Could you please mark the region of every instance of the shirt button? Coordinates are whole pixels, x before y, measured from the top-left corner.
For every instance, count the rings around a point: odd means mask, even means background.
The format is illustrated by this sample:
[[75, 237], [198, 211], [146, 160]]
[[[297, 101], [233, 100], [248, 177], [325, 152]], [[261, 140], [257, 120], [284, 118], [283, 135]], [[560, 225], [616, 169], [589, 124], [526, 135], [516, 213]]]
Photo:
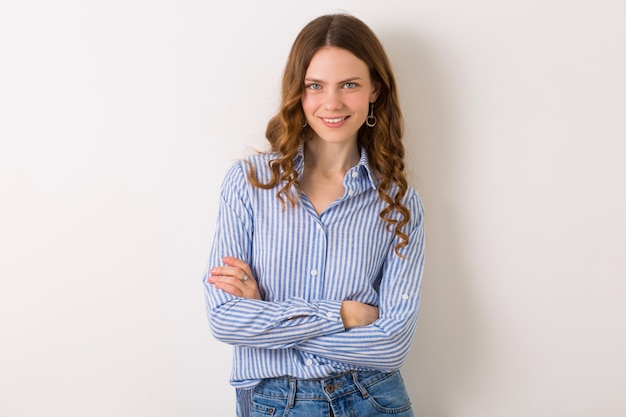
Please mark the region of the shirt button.
[[306, 365], [310, 366], [314, 363], [313, 362], [311, 359], [307, 359], [305, 363], [306, 363]]
[[409, 299], [409, 295], [407, 294], [403, 294], [402, 297], [403, 300], [407, 300]]
[[354, 196], [355, 192], [353, 189], [351, 189], [348, 191], [348, 195], [351, 197]]
[[312, 270], [311, 270], [310, 274], [313, 276], [317, 276], [318, 272], [318, 271], [314, 269]]
[[352, 177], [353, 178], [357, 178], [358, 176], [358, 172], [354, 171], [354, 173], [353, 171], [351, 175]]
[[326, 314], [328, 318], [332, 318], [333, 317], [333, 313], [331, 312], [327, 312]]

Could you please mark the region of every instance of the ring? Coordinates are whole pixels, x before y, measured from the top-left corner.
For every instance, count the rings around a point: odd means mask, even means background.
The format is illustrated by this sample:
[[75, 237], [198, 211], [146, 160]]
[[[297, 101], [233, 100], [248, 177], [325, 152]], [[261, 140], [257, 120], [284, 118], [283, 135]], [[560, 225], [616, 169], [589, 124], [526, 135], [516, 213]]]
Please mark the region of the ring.
[[241, 282], [245, 283], [248, 279], [249, 278], [247, 274], [244, 273], [243, 277], [239, 279], [241, 280]]

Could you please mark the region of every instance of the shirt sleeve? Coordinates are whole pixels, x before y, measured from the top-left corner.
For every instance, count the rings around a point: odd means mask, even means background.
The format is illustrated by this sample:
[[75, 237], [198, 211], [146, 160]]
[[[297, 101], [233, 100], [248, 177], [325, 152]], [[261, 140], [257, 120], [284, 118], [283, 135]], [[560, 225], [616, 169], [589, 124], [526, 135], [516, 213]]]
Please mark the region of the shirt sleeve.
[[424, 260], [424, 242], [423, 206], [416, 192], [412, 197], [408, 206], [412, 214], [412, 218], [409, 223], [409, 244], [400, 250], [402, 257], [395, 254], [392, 246], [384, 265], [379, 292], [379, 320], [368, 326], [353, 328], [345, 332], [312, 338], [294, 347], [312, 355], [359, 367], [387, 370], [399, 369], [406, 359], [413, 341], [417, 323], [421, 293], [421, 285]]
[[208, 264], [203, 279], [207, 312], [212, 333], [217, 340], [234, 345], [271, 349], [282, 349], [292, 347], [308, 339], [345, 331], [340, 316], [341, 301], [331, 300], [320, 300], [308, 302], [304, 299], [294, 298], [279, 302], [272, 302], [236, 297], [216, 288], [206, 281], [211, 267], [223, 265], [222, 257], [229, 256], [236, 257], [251, 265], [251, 244], [254, 231], [254, 217], [248, 189], [250, 185], [242, 166], [246, 162], [238, 162], [230, 168], [221, 187], [217, 224]]

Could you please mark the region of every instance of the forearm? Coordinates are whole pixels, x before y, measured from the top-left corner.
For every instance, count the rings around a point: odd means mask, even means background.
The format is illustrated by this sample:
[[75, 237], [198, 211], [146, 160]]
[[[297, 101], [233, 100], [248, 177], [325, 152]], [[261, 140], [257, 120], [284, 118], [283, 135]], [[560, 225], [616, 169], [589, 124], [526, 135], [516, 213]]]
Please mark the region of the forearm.
[[207, 308], [211, 330], [215, 338], [223, 342], [234, 345], [247, 346], [270, 349], [281, 349], [295, 346], [309, 339], [345, 331], [340, 316], [341, 301], [321, 301], [307, 302], [302, 299], [295, 298], [281, 302], [272, 302], [234, 297], [223, 294], [211, 293], [218, 290], [207, 286], [206, 294]]
[[295, 348], [317, 356], [354, 366], [385, 370], [392, 370], [399, 369], [406, 359], [413, 341], [417, 320], [417, 314], [403, 322], [397, 322], [385, 319], [381, 319], [369, 326], [355, 328], [345, 332], [312, 338], [298, 344]]

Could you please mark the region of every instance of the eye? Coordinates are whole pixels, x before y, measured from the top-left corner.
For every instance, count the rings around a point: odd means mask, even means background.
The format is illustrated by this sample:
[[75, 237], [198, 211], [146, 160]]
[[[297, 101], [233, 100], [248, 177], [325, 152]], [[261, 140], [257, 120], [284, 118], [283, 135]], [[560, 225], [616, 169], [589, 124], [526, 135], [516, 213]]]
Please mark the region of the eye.
[[306, 85], [306, 88], [313, 90], [317, 90], [321, 89], [321, 85], [317, 83], [311, 83]]
[[358, 85], [354, 82], [348, 82], [344, 84], [344, 88], [351, 89], [356, 88]]

